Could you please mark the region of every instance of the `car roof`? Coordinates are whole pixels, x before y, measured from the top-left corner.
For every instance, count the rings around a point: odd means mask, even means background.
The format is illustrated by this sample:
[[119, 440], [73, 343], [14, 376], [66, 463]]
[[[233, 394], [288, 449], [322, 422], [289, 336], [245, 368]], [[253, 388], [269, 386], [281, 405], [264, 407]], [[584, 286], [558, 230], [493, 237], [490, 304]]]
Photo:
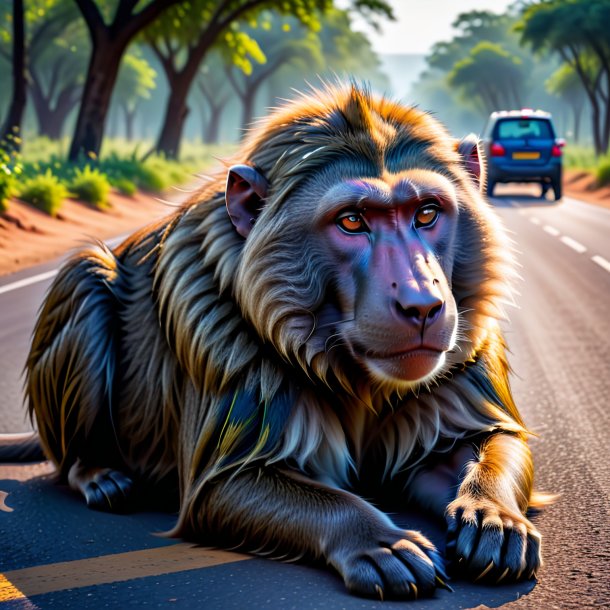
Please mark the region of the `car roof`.
[[549, 112], [527, 108], [524, 108], [520, 110], [504, 110], [492, 112], [490, 116], [490, 120], [495, 120], [503, 118], [520, 118], [524, 119], [529, 118], [551, 119], [551, 115]]

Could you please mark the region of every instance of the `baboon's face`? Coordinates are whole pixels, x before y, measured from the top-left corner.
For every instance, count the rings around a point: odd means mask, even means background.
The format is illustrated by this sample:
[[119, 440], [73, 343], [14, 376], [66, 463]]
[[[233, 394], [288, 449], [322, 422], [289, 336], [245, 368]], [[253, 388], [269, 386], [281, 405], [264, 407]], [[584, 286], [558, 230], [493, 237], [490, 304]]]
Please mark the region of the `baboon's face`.
[[328, 342], [346, 347], [358, 363], [376, 380], [400, 385], [418, 383], [430, 378], [443, 366], [446, 352], [454, 347], [456, 339], [457, 315], [450, 282], [456, 226], [457, 208], [454, 190], [448, 179], [430, 170], [408, 170], [397, 174], [386, 174], [379, 178], [350, 179], [339, 181], [322, 196], [316, 210], [316, 223], [328, 249], [338, 309], [334, 337]]

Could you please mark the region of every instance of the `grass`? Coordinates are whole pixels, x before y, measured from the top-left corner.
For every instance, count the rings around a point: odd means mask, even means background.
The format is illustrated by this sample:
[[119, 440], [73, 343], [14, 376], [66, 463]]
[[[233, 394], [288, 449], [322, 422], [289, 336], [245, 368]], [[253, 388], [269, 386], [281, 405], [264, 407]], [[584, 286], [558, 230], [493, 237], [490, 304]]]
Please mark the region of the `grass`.
[[7, 211], [9, 199], [15, 194], [17, 181], [22, 172], [21, 155], [13, 150], [9, 147], [5, 147], [0, 142], [0, 212]]
[[594, 172], [603, 164], [610, 162], [610, 155], [599, 157], [595, 156], [593, 148], [568, 144], [564, 150], [564, 164], [566, 168]]
[[564, 156], [564, 164], [566, 168], [574, 170], [584, 171], [594, 175], [598, 186], [605, 186], [610, 185], [610, 153], [600, 157], [596, 157], [593, 148], [567, 145], [565, 149]]
[[601, 163], [597, 169], [596, 173], [596, 177], [597, 183], [601, 186], [605, 186], [610, 185], [610, 159]]
[[193, 142], [184, 141], [180, 162], [157, 155], [151, 155], [143, 160], [144, 153], [151, 148], [152, 142], [129, 142], [119, 139], [106, 139], [99, 160], [88, 160], [75, 164], [66, 161], [69, 144], [69, 139], [53, 141], [43, 137], [24, 140], [17, 170], [22, 173], [19, 188], [15, 189], [15, 163], [10, 164], [1, 156], [6, 154], [0, 145], [0, 210], [5, 209], [9, 198], [15, 194], [54, 215], [58, 209], [57, 194], [62, 193], [67, 197], [70, 193], [79, 199], [102, 208], [107, 204], [109, 192], [111, 187], [131, 197], [138, 190], [159, 193], [173, 186], [183, 186], [193, 182], [194, 177], [220, 164], [219, 159], [228, 159], [236, 149], [236, 145], [217, 145], [211, 146]]
[[76, 168], [74, 177], [68, 187], [72, 195], [79, 200], [83, 201], [101, 209], [109, 207], [109, 203], [108, 198], [111, 190], [111, 186], [106, 176], [96, 168], [93, 169], [88, 165], [82, 169]]
[[49, 169], [44, 173], [25, 180], [18, 189], [18, 195], [24, 201], [36, 207], [52, 216], [56, 216], [62, 204], [64, 199], [68, 197], [69, 193], [66, 188], [53, 173]]

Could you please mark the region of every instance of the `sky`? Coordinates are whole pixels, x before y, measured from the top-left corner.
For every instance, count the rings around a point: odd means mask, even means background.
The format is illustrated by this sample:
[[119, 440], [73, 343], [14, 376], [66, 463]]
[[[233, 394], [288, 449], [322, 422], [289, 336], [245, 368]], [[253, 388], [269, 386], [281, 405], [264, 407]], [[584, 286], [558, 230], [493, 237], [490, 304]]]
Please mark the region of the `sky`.
[[456, 34], [451, 25], [459, 13], [475, 10], [487, 10], [498, 13], [503, 13], [514, 0], [387, 0], [393, 6], [396, 22], [383, 21], [382, 32], [377, 33], [360, 18], [354, 18], [354, 28], [366, 32], [375, 50], [381, 54], [398, 54], [407, 53], [426, 54], [435, 42], [450, 39]]

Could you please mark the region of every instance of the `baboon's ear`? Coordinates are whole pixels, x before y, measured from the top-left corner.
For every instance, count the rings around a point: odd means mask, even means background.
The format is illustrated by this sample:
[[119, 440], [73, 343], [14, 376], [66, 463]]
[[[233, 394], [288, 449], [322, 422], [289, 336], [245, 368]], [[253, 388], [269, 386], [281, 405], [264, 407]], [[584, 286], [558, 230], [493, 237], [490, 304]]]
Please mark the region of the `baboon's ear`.
[[230, 218], [238, 233], [243, 237], [247, 237], [259, 214], [263, 205], [263, 201], [267, 194], [268, 183], [264, 176], [253, 167], [245, 164], [230, 167], [227, 179], [225, 194], [226, 207]]
[[485, 165], [479, 148], [478, 139], [474, 133], [469, 135], [456, 142], [456, 149], [461, 156], [463, 165], [475, 183], [479, 188], [483, 188], [485, 177]]

